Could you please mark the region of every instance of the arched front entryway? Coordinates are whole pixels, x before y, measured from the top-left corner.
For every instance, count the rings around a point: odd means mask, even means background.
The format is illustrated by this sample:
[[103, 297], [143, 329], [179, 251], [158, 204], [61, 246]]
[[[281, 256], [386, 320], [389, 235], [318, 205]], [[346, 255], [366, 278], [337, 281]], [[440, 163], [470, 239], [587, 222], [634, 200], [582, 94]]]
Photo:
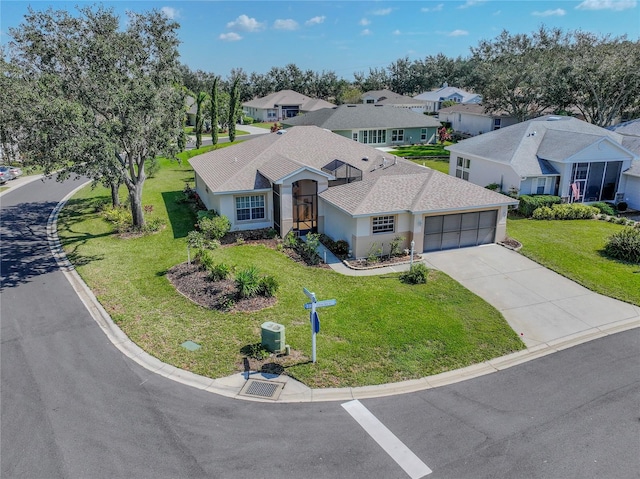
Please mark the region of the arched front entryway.
[[300, 180], [292, 183], [293, 219], [293, 230], [300, 235], [317, 232], [317, 218], [318, 214], [317, 201], [317, 191], [318, 189], [317, 182], [313, 180]]

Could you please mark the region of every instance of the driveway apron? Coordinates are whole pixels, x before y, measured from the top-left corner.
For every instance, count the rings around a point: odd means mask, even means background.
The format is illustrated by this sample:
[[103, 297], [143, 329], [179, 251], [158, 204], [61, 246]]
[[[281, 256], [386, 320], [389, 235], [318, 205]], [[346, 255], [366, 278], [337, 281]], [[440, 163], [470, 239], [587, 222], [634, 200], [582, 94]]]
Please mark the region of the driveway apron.
[[531, 347], [579, 334], [584, 334], [615, 323], [640, 322], [640, 308], [593, 292], [513, 251], [498, 245], [491, 245], [423, 254], [423, 260], [427, 266], [444, 272], [498, 309], [527, 346]]

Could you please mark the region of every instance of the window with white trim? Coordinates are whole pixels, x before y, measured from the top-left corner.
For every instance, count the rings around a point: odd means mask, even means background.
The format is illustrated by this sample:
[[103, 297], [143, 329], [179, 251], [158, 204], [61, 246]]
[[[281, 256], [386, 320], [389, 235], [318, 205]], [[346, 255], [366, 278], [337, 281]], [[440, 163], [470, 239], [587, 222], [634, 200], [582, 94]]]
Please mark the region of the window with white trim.
[[386, 141], [386, 130], [379, 129], [381, 130], [363, 130], [359, 132], [360, 139], [362, 143], [369, 144], [384, 144]]
[[456, 177], [468, 181], [469, 177], [470, 167], [470, 159], [459, 157], [457, 157], [456, 170]]
[[388, 216], [372, 217], [372, 233], [386, 233], [395, 231], [395, 216]]
[[403, 129], [399, 129], [397, 130], [392, 130], [392, 137], [391, 141], [394, 142], [399, 142], [404, 141], [404, 131]]
[[540, 195], [545, 194], [546, 188], [547, 190], [547, 185], [550, 185], [551, 181], [551, 177], [538, 177], [537, 180], [535, 193]]
[[264, 195], [253, 195], [249, 196], [235, 197], [236, 205], [236, 221], [246, 221], [260, 219], [265, 219], [265, 200]]
[[497, 130], [501, 128], [501, 118], [494, 118], [493, 123], [493, 130]]

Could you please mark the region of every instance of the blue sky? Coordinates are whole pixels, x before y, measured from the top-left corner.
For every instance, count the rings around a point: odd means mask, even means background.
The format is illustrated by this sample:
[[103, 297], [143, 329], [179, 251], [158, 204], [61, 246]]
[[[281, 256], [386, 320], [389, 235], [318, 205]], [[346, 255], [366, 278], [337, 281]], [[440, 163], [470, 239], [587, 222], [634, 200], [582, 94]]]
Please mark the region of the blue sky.
[[[368, 72], [369, 68], [381, 68], [400, 58], [419, 59], [442, 52], [448, 56], [467, 56], [480, 39], [494, 39], [504, 28], [512, 33], [530, 33], [542, 25], [574, 30], [580, 29], [600, 34], [627, 35], [634, 41], [640, 37], [640, 7], [637, 0], [588, 0], [542, 1], [526, 0], [504, 1], [483, 0], [385, 1], [318, 1], [300, 0], [287, 2], [270, 0], [254, 1], [192, 1], [150, 0], [146, 1], [107, 1], [101, 2], [123, 16], [126, 10], [143, 11], [155, 8], [162, 10], [181, 24], [179, 32], [181, 60], [193, 69], [201, 69], [226, 77], [233, 68], [242, 68], [247, 72], [265, 73], [272, 67], [294, 63], [303, 69], [334, 71], [338, 76], [352, 81], [355, 71]], [[0, 39], [6, 43], [8, 28], [19, 26], [29, 5], [38, 11], [51, 7], [75, 11], [75, 5], [89, 5], [96, 2], [70, 1], [25, 1], [1, 0], [0, 5]]]

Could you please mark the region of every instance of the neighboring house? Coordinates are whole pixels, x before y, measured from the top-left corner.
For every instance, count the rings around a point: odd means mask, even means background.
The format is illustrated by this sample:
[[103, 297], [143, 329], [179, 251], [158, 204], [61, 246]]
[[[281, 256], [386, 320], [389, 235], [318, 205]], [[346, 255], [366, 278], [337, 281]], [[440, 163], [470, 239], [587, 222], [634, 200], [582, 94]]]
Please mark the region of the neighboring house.
[[234, 231], [273, 227], [282, 237], [290, 231], [300, 235], [310, 232], [325, 233], [334, 239], [348, 241], [353, 257], [366, 257], [372, 249], [380, 247], [388, 255], [390, 241], [399, 236], [404, 238], [403, 247], [408, 248], [411, 241], [415, 242], [415, 251], [431, 251], [490, 243], [505, 238], [507, 206], [517, 203], [511, 198], [386, 153], [314, 126], [298, 126], [287, 130], [262, 136], [230, 147], [205, 153], [189, 160], [195, 172], [195, 188], [206, 207], [228, 217]]
[[308, 126], [312, 125], [320, 127], [356, 141], [374, 146], [390, 146], [408, 144], [431, 144], [436, 142], [436, 132], [441, 123], [432, 117], [406, 109], [383, 105], [351, 104], [345, 104], [333, 108], [320, 110], [283, 121], [283, 126]]
[[440, 109], [438, 113], [438, 119], [442, 122], [450, 123], [453, 130], [460, 133], [473, 136], [502, 128], [518, 123], [517, 118], [505, 112], [488, 113], [481, 104], [460, 104]]
[[402, 108], [410, 109], [416, 112], [423, 113], [425, 110], [425, 104], [423, 101], [417, 100], [408, 96], [401, 95], [389, 90], [383, 90], [369, 91], [362, 94], [361, 99], [363, 104], [379, 104]]
[[195, 126], [196, 120], [197, 108], [196, 99], [191, 96], [186, 96], [186, 104], [187, 108], [186, 115], [186, 126]]
[[425, 112], [436, 112], [440, 110], [444, 101], [451, 101], [462, 104], [476, 103], [480, 103], [482, 99], [480, 95], [473, 93], [454, 87], [450, 87], [445, 83], [442, 88], [420, 94], [414, 97], [414, 99], [422, 101], [425, 103]]
[[[622, 145], [640, 158], [640, 118], [606, 128], [623, 136], [622, 141]], [[624, 192], [623, 199], [627, 203], [629, 207], [640, 211], [640, 160], [636, 160], [629, 169], [623, 172], [626, 177], [626, 187]]]
[[619, 134], [572, 117], [544, 116], [465, 140], [447, 147], [450, 152], [449, 174], [479, 185], [498, 184], [502, 191], [513, 191], [523, 194], [547, 194], [561, 196], [565, 202], [580, 202], [617, 201], [640, 194], [633, 181], [634, 174], [629, 171], [637, 172], [639, 157], [623, 145], [623, 136]]
[[244, 115], [252, 117], [255, 121], [270, 122], [279, 121], [294, 117], [300, 114], [309, 112], [324, 108], [330, 108], [336, 105], [326, 101], [309, 97], [291, 90], [283, 90], [269, 95], [242, 103], [243, 111]]

